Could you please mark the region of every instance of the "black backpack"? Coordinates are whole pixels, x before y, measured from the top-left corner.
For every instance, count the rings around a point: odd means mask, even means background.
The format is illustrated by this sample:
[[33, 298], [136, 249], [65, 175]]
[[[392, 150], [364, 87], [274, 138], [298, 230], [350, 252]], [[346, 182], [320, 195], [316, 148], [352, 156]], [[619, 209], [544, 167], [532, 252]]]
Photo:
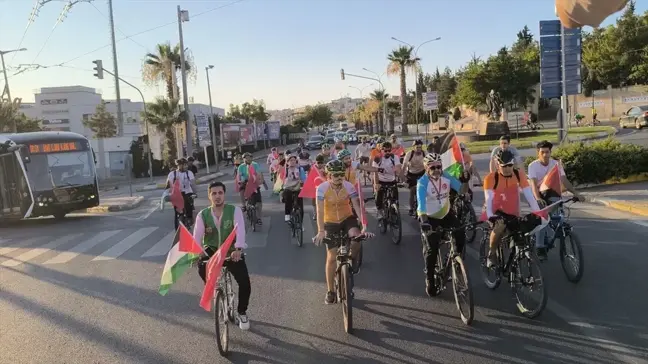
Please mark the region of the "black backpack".
[[[500, 174], [501, 173], [497, 172], [494, 177], [495, 181], [494, 183], [493, 190], [494, 190], [497, 188], [499, 180], [499, 176]], [[516, 177], [518, 184], [520, 181], [519, 169], [514, 169], [514, 173]]]

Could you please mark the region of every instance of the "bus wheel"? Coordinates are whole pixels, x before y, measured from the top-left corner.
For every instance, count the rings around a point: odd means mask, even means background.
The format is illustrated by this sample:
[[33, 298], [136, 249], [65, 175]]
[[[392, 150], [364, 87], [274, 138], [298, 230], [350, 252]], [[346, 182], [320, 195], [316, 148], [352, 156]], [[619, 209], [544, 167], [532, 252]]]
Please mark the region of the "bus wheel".
[[64, 219], [67, 213], [65, 212], [58, 212], [54, 213], [54, 215], [55, 219], [59, 220]]

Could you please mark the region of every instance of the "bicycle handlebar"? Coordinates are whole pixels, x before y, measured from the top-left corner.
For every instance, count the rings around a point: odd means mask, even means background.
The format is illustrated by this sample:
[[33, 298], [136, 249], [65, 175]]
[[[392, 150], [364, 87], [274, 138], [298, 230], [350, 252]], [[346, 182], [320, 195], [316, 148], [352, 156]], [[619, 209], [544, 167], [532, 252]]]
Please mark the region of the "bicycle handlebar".
[[[477, 223], [466, 224], [458, 227], [452, 228], [450, 228], [440, 227], [440, 232], [453, 232], [465, 229], [471, 229], [478, 226], [479, 225], [483, 224], [485, 222], [475, 222]], [[423, 229], [430, 228], [432, 228], [432, 225], [428, 223], [420, 223], [420, 227]]]
[[[349, 237], [345, 235], [341, 236], [325, 237], [322, 242], [332, 242], [336, 239], [340, 239], [342, 240], [346, 238], [347, 238], [351, 241], [355, 242], [359, 242], [364, 241], [368, 239], [368, 236], [365, 234], [360, 234], [360, 235], [353, 237]], [[312, 238], [313, 242], [315, 242], [315, 238]]]

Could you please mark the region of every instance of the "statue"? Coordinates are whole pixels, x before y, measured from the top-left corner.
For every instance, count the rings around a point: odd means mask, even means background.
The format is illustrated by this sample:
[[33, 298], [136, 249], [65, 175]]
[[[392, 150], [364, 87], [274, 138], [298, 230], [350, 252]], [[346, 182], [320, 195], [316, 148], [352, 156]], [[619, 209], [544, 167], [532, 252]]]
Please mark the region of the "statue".
[[489, 120], [494, 121], [499, 121], [501, 113], [502, 107], [502, 103], [499, 94], [493, 90], [491, 90], [486, 99], [486, 103], [488, 110], [488, 116]]

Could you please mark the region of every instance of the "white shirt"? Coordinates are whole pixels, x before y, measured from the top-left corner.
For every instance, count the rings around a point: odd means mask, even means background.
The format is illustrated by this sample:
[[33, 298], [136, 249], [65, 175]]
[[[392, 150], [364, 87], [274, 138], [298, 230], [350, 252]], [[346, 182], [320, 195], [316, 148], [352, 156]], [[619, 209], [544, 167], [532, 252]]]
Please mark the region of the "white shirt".
[[563, 169], [560, 165], [556, 159], [550, 158], [549, 163], [545, 166], [538, 160], [533, 161], [528, 167], [528, 179], [535, 179], [537, 187], [539, 188], [547, 174], [551, 171], [554, 166], [558, 164], [560, 176], [565, 176], [565, 173]]
[[396, 182], [396, 176], [395, 172], [396, 170], [396, 166], [400, 166], [400, 160], [396, 157], [391, 157], [394, 159], [388, 159], [382, 156], [380, 163], [372, 162], [372, 166], [376, 168], [380, 168], [385, 169], [383, 173], [378, 172], [378, 178], [380, 182]]
[[370, 155], [371, 149], [371, 145], [368, 143], [363, 143], [365, 144], [360, 143], [356, 148], [355, 152], [356, 158], [365, 157], [369, 157]]
[[195, 180], [194, 174], [189, 170], [183, 172], [177, 171], [171, 171], [168, 176], [167, 180], [172, 187], [177, 179], [180, 183], [181, 192], [188, 193], [192, 193], [194, 192], [191, 186], [191, 182]]

